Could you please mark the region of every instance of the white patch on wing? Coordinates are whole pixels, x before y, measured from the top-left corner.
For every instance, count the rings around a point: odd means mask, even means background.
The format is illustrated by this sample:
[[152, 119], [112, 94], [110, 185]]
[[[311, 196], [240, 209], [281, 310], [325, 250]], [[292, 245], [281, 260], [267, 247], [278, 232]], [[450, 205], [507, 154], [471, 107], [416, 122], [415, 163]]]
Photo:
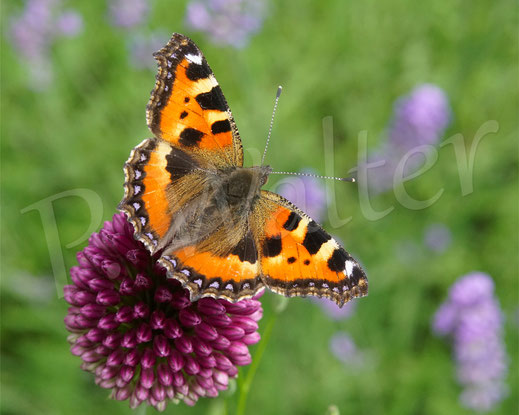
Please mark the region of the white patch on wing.
[[215, 76], [211, 74], [209, 77], [209, 79], [213, 86], [217, 86], [218, 84], [218, 83], [215, 77], [213, 77]]
[[146, 235], [152, 242], [156, 247], [157, 242], [154, 238], [154, 236], [150, 233], [146, 233]]
[[187, 60], [196, 64], [201, 65], [202, 63], [202, 59], [201, 55], [187, 54], [186, 57]]
[[354, 262], [350, 260], [346, 260], [345, 265], [346, 274], [347, 274], [349, 278], [352, 274], [353, 269], [355, 265], [355, 263]]

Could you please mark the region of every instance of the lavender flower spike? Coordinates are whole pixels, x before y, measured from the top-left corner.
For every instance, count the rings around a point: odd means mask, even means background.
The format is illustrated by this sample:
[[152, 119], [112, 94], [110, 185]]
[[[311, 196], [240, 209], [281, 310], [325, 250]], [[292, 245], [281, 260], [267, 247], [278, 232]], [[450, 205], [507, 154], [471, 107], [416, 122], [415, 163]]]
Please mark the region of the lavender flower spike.
[[166, 270], [156, 263], [144, 246], [133, 238], [134, 231], [123, 213], [114, 215], [113, 220], [105, 223], [101, 230], [90, 237], [88, 246], [77, 255], [79, 265], [71, 269], [72, 284], [64, 287], [65, 299], [71, 306], [65, 319], [65, 326], [70, 333], [71, 352], [84, 360], [80, 368], [94, 374], [98, 385], [111, 391], [111, 399], [128, 400], [130, 407], [134, 408], [145, 402], [160, 411], [165, 410], [168, 403], [182, 400], [189, 405], [194, 405], [201, 396], [214, 397], [227, 388], [229, 378], [238, 375], [237, 367], [252, 362], [247, 346], [259, 342], [257, 321], [262, 317], [261, 303], [256, 299], [245, 300], [235, 303], [207, 298], [191, 302], [188, 293], [177, 280], [166, 277]]
[[261, 0], [196, 0], [190, 2], [187, 7], [186, 20], [187, 26], [194, 30], [204, 32], [215, 44], [222, 45], [229, 45], [238, 48], [244, 47], [248, 42], [251, 35], [259, 31], [263, 21], [265, 13], [265, 2]]
[[489, 411], [507, 395], [507, 388], [504, 380], [507, 372], [508, 360], [503, 341], [503, 317], [497, 300], [494, 295], [494, 283], [489, 275], [478, 272], [473, 272], [462, 277], [451, 287], [448, 298], [437, 311], [433, 323], [433, 330], [440, 335], [447, 335], [451, 337], [454, 345], [454, 354], [457, 364], [457, 375], [459, 383], [464, 387], [460, 399], [462, 404], [467, 408], [480, 411]]
[[[420, 84], [409, 95], [399, 98], [395, 103], [393, 116], [389, 129], [387, 140], [377, 149], [372, 152], [368, 158], [369, 163], [384, 162], [381, 166], [370, 169], [370, 176], [368, 180], [369, 188], [376, 193], [386, 191], [392, 187], [395, 172], [399, 163], [410, 150], [422, 145], [435, 145], [441, 138], [451, 118], [451, 111], [446, 93], [438, 86], [431, 84]], [[414, 170], [423, 161], [423, 156], [415, 154], [407, 160], [404, 171], [407, 175]]]
[[61, 36], [70, 37], [78, 35], [83, 27], [83, 20], [81, 14], [74, 10], [68, 10], [62, 11], [62, 5], [60, 0], [26, 0], [24, 8], [20, 15], [11, 17], [9, 30], [11, 42], [22, 64], [29, 71], [28, 80], [28, 86], [35, 90], [44, 90], [51, 82], [53, 77], [50, 50], [56, 38]]
[[394, 115], [389, 135], [389, 141], [392, 146], [396, 146], [406, 151], [418, 145], [427, 144], [433, 145], [438, 141], [450, 121], [451, 115], [448, 99], [444, 91], [436, 85], [430, 84], [423, 84], [418, 86], [407, 96], [399, 99], [395, 104]]

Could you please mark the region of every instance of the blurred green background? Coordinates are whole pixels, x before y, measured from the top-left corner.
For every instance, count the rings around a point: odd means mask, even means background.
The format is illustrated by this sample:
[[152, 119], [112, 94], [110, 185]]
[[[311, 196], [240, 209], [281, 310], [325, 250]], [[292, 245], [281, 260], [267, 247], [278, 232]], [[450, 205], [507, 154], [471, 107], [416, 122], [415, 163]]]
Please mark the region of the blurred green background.
[[[83, 16], [83, 29], [76, 37], [56, 37], [48, 49], [53, 81], [37, 91], [29, 80], [37, 69], [13, 46], [9, 32], [12, 19], [23, 11], [24, 1], [2, 2], [1, 116], [2, 278], [1, 321], [2, 325], [1, 388], [2, 414], [132, 413], [127, 403], [107, 399], [108, 392], [96, 386], [91, 375], [80, 370], [80, 359], [70, 354], [63, 321], [68, 305], [58, 297], [42, 218], [36, 209], [22, 214], [24, 208], [59, 193], [76, 189], [90, 189], [102, 199], [102, 219], [110, 219], [123, 194], [123, 165], [131, 149], [150, 134], [146, 127], [145, 109], [156, 73], [150, 51], [143, 68], [131, 64], [129, 38], [138, 34], [163, 33], [165, 42], [173, 31], [191, 36], [204, 52], [226, 96], [240, 130], [248, 163], [262, 152], [277, 84], [284, 86], [267, 160], [278, 171], [296, 171], [306, 167], [324, 173], [322, 119], [332, 115], [334, 126], [336, 175], [343, 175], [356, 164], [358, 131], [367, 130], [369, 147], [375, 148], [383, 139], [395, 100], [422, 82], [432, 82], [446, 90], [454, 115], [444, 138], [461, 133], [469, 147], [478, 128], [487, 120], [497, 120], [500, 131], [481, 140], [474, 162], [474, 192], [462, 197], [453, 146], [440, 147], [438, 162], [428, 172], [406, 184], [410, 196], [425, 200], [444, 188], [441, 198], [425, 210], [409, 210], [402, 206], [391, 191], [371, 199], [377, 211], [394, 205], [394, 211], [378, 221], [367, 220], [361, 212], [356, 185], [335, 183], [339, 216], [353, 218], [347, 225], [332, 230], [325, 219], [324, 224], [366, 268], [370, 284], [370, 296], [359, 300], [352, 317], [335, 322], [308, 300], [291, 298], [285, 311], [279, 315], [248, 395], [247, 414], [325, 414], [329, 405], [336, 405], [342, 414], [469, 414], [459, 403], [460, 386], [456, 382], [450, 344], [432, 334], [430, 324], [435, 311], [447, 296], [449, 286], [460, 276], [476, 269], [491, 274], [496, 284], [496, 294], [505, 315], [505, 341], [510, 360], [508, 397], [490, 413], [501, 414], [518, 413], [518, 185], [518, 81], [517, 2], [438, 1], [428, 5], [410, 0], [375, 2], [295, 0], [268, 3], [263, 25], [244, 48], [220, 47], [202, 34], [185, 28], [186, 1], [151, 1], [149, 17], [136, 28], [113, 27], [108, 16], [108, 1], [94, 0], [86, 2], [63, 2], [60, 7], [76, 9]], [[86, 202], [78, 197], [62, 197], [52, 205], [66, 268], [76, 265], [75, 255], [87, 242], [66, 248], [88, 229], [92, 215]], [[363, 367], [344, 367], [329, 350], [329, 339], [338, 330], [348, 331], [365, 358]], [[234, 411], [239, 393], [227, 393], [216, 399], [202, 399], [193, 407], [169, 405], [166, 414], [217, 414]], [[423, 243], [425, 227], [440, 221], [452, 231], [452, 243], [444, 253], [431, 253]], [[263, 330], [279, 298], [269, 292], [262, 299], [265, 312], [259, 331]], [[269, 184], [273, 189], [282, 176], [272, 176]], [[155, 413], [155, 409], [139, 409], [138, 413]]]

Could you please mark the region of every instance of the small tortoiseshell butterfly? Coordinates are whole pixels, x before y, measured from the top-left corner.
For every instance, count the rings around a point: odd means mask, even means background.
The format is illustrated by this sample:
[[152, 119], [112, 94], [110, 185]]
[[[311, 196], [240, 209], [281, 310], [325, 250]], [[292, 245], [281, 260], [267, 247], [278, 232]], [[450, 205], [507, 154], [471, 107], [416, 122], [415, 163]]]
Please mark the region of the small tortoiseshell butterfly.
[[125, 167], [125, 195], [119, 206], [134, 226], [136, 236], [168, 271], [168, 275], [182, 282], [190, 291], [192, 300], [207, 296], [235, 301], [252, 296], [265, 287], [285, 296], [302, 296], [311, 295], [329, 298], [341, 306], [352, 298], [367, 295], [368, 284], [365, 274], [357, 262], [312, 219], [280, 195], [261, 189], [272, 170], [269, 166], [243, 167], [243, 153], [241, 141], [235, 122], [219, 85], [199, 48], [188, 38], [180, 34], [174, 34], [168, 44], [155, 54], [159, 67], [155, 85], [147, 109], [147, 123], [155, 137], [145, 140], [132, 151]]

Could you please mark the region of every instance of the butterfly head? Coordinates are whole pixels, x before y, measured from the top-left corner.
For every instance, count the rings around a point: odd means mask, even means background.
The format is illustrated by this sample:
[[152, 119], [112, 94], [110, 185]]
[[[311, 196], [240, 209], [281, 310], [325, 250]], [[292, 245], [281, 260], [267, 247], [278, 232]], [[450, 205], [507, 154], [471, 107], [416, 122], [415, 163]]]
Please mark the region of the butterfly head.
[[251, 168], [258, 176], [259, 186], [260, 188], [267, 183], [269, 175], [271, 174], [273, 170], [270, 166], [266, 165], [267, 166], [255, 166]]
[[272, 170], [270, 166], [255, 166], [248, 168], [234, 168], [229, 174], [224, 187], [226, 192], [227, 200], [230, 205], [242, 204], [243, 203], [249, 204], [255, 200], [259, 196], [261, 187], [267, 182], [268, 176]]

